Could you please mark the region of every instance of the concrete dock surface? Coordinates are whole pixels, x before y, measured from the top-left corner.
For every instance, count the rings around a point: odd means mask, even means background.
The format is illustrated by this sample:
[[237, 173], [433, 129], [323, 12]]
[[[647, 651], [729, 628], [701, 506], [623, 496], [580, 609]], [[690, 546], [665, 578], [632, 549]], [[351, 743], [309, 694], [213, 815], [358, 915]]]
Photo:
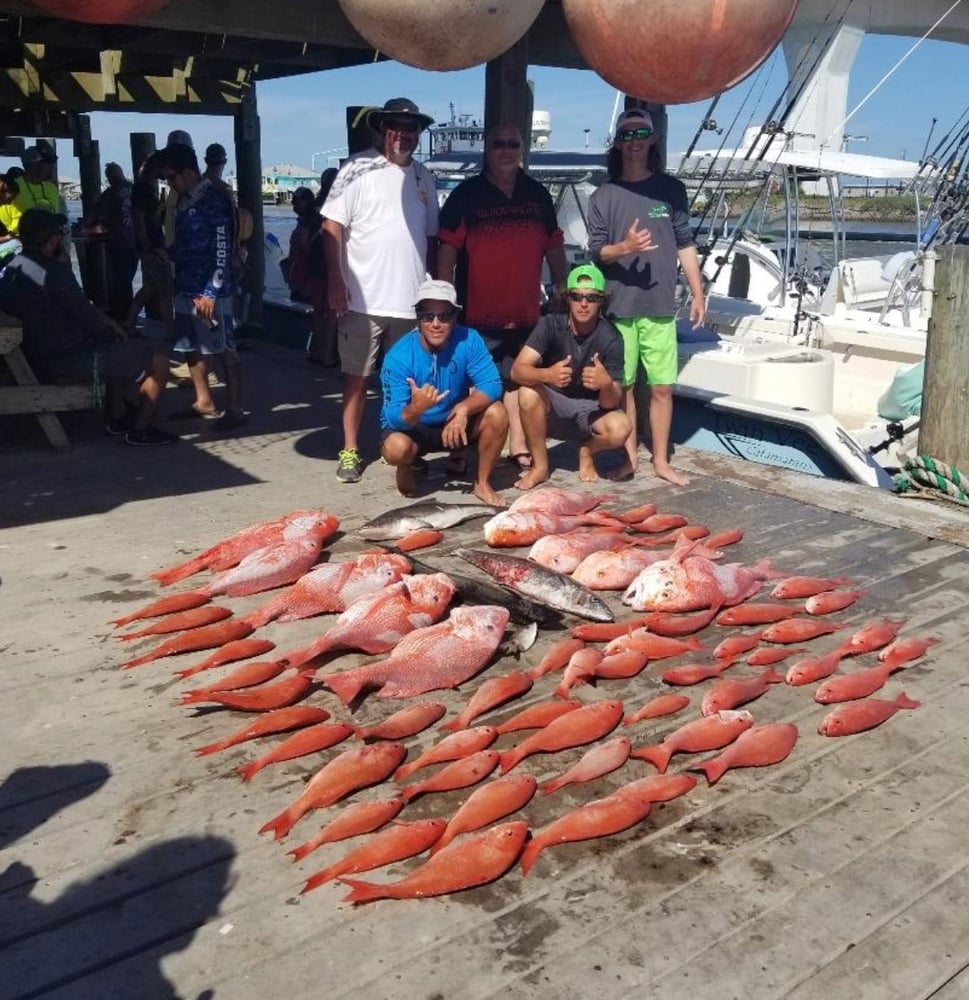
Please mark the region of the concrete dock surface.
[[[876, 698], [905, 693], [922, 707], [898, 713], [877, 729], [837, 740], [815, 731], [827, 709], [812, 700], [813, 688], [777, 684], [749, 707], [757, 722], [789, 721], [799, 726], [794, 752], [779, 765], [730, 771], [713, 787], [699, 774], [697, 788], [653, 811], [635, 828], [598, 840], [547, 848], [526, 878], [515, 868], [493, 884], [434, 899], [345, 904], [346, 888], [337, 882], [300, 896], [305, 878], [340, 858], [363, 839], [326, 845], [295, 864], [286, 854], [336, 815], [336, 808], [309, 813], [280, 844], [256, 833], [301, 792], [304, 781], [350, 743], [265, 769], [246, 784], [234, 772], [273, 745], [273, 737], [198, 758], [192, 750], [241, 728], [252, 716], [177, 704], [190, 685], [172, 673], [204, 658], [193, 652], [121, 671], [120, 663], [151, 648], [157, 637], [121, 644], [109, 622], [164, 593], [148, 576], [254, 523], [300, 507], [318, 507], [341, 517], [341, 531], [323, 551], [341, 559], [371, 546], [354, 532], [366, 519], [405, 503], [394, 491], [392, 470], [376, 462], [376, 397], [370, 403], [364, 480], [344, 486], [333, 475], [340, 441], [339, 375], [305, 364], [300, 353], [257, 342], [244, 352], [245, 400], [252, 417], [244, 429], [220, 434], [209, 422], [165, 422], [191, 400], [185, 387], [169, 387], [160, 410], [165, 424], [185, 439], [170, 448], [131, 448], [103, 434], [95, 413], [69, 413], [64, 420], [75, 447], [66, 455], [50, 452], [33, 418], [5, 418], [0, 426], [0, 1000], [255, 1000], [262, 997], [484, 1000], [484, 998], [852, 999], [969, 997], [969, 937], [963, 899], [969, 890], [969, 691], [964, 640], [969, 625], [969, 512], [695, 453], [676, 455], [675, 463], [693, 476], [683, 489], [657, 481], [644, 467], [631, 483], [600, 485], [616, 510], [651, 501], [713, 530], [741, 528], [744, 540], [726, 551], [724, 562], [768, 560], [781, 573], [849, 577], [864, 597], [833, 617], [845, 630], [808, 642], [812, 656], [832, 649], [863, 622], [904, 618], [902, 634], [938, 638], [924, 657], [895, 673]], [[519, 815], [534, 831], [573, 808], [656, 771], [639, 760], [589, 784], [536, 796]], [[661, 671], [701, 655], [651, 663], [637, 678], [575, 688], [571, 696], [586, 702], [620, 697], [629, 712], [665, 690]], [[439, 545], [420, 553], [422, 560], [473, 573], [453, 549], [483, 543], [480, 519], [449, 529]], [[683, 690], [693, 702], [683, 713], [618, 730], [637, 746], [657, 741], [695, 714], [711, 682]], [[336, 720], [376, 722], [403, 704], [368, 696], [353, 716], [324, 688], [304, 702], [329, 709]], [[287, 651], [322, 634], [333, 616], [265, 626], [257, 631]], [[450, 817], [469, 791], [428, 794], [407, 805], [400, 818]], [[433, 460], [422, 489], [442, 501], [469, 501], [468, 483], [444, 479], [442, 458]], [[527, 653], [493, 663], [482, 676], [535, 666], [563, 631], [543, 631]], [[571, 767], [585, 748], [533, 757], [519, 766], [543, 781]], [[523, 699], [491, 712], [477, 724], [508, 718], [525, 705], [548, 699], [561, 675], [543, 676]], [[553, 449], [553, 485], [590, 490], [577, 482], [574, 447]], [[445, 703], [452, 718], [479, 682], [426, 696]], [[359, 876], [378, 883], [405, 876], [417, 859]], [[265, 595], [214, 600], [239, 614], [263, 604]], [[732, 630], [711, 626], [698, 635], [708, 650]], [[437, 726], [406, 742], [426, 748], [438, 735]], [[383, 785], [353, 795], [351, 802], [386, 795]], [[353, 653], [334, 662], [336, 669], [368, 661]], [[496, 478], [510, 500], [511, 466]], [[847, 672], [875, 662], [873, 653], [843, 667]], [[525, 734], [505, 736], [495, 745], [504, 750]], [[672, 772], [698, 758], [674, 758]], [[205, 573], [171, 589], [204, 583]]]

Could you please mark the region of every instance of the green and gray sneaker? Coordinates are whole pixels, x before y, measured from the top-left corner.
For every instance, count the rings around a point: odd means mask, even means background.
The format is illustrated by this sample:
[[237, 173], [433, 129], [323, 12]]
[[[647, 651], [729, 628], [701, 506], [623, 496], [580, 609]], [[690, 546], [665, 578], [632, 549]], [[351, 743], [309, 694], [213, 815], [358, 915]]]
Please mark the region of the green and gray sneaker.
[[346, 483], [355, 483], [361, 480], [363, 467], [358, 451], [354, 449], [344, 449], [339, 452], [336, 475], [339, 481]]

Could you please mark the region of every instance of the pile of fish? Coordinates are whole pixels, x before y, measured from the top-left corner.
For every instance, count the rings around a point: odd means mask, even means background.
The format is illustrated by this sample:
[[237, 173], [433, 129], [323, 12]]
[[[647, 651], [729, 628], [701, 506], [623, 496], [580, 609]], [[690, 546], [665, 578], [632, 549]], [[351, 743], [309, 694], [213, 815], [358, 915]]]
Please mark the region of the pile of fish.
[[[123, 663], [129, 669], [174, 655], [212, 650], [204, 659], [176, 670], [183, 680], [243, 660], [218, 679], [184, 692], [181, 702], [256, 714], [253, 720], [195, 751], [205, 756], [269, 737], [281, 738], [237, 770], [245, 782], [275, 764], [325, 752], [326, 759], [291, 802], [258, 831], [283, 840], [311, 813], [328, 809], [325, 825], [288, 853], [299, 863], [322, 846], [366, 838], [305, 879], [303, 893], [336, 879], [349, 887], [348, 902], [445, 894], [494, 881], [517, 864], [526, 876], [544, 851], [561, 844], [615, 835], [643, 823], [653, 807], [691, 793], [701, 773], [712, 786], [730, 769], [775, 765], [789, 757], [799, 737], [797, 725], [783, 719], [757, 721], [749, 707], [777, 686], [815, 685], [814, 701], [832, 707], [816, 728], [823, 737], [845, 736], [868, 730], [920, 704], [901, 692], [892, 698], [874, 698], [893, 673], [923, 656], [938, 639], [900, 635], [904, 621], [876, 618], [850, 630], [848, 622], [831, 619], [865, 597], [850, 579], [788, 576], [765, 562], [723, 564], [723, 549], [743, 540], [740, 530], [711, 531], [649, 504], [625, 511], [600, 509], [612, 497], [546, 487], [527, 492], [506, 511], [475, 504], [418, 503], [380, 516], [356, 533], [385, 547], [316, 564], [341, 523], [333, 514], [301, 510], [246, 528], [186, 562], [152, 574], [164, 586], [210, 570], [206, 584], [161, 598], [113, 623], [155, 622], [119, 636], [122, 640], [167, 636], [158, 646]], [[447, 716], [447, 705], [421, 696], [465, 685], [504, 657], [511, 622], [530, 618], [533, 626], [517, 650], [527, 654], [536, 622], [553, 631], [529, 667], [488, 671], [435, 738], [416, 740]], [[411, 551], [439, 544], [446, 529], [483, 516], [485, 549], [457, 546], [452, 552], [481, 572], [468, 577], [420, 562]], [[254, 633], [265, 625], [335, 614], [316, 640], [283, 653]], [[564, 790], [581, 797], [580, 805], [559, 807], [546, 823], [509, 817]], [[358, 724], [353, 713], [372, 691], [377, 699], [413, 699], [371, 725]], [[372, 883], [352, 876], [426, 853], [428, 857], [398, 882]], [[277, 594], [243, 617], [210, 602], [213, 597], [240, 597], [276, 590]], [[621, 770], [621, 783], [601, 798], [582, 794], [583, 788]], [[332, 670], [332, 661], [350, 649], [374, 658], [350, 669]], [[718, 752], [669, 774], [674, 756]], [[473, 789], [455, 811], [437, 806], [463, 789]], [[608, 689], [618, 680], [637, 701], [627, 705]], [[801, 645], [829, 636], [836, 645], [824, 652]], [[558, 765], [553, 755], [585, 747], [582, 756]], [[620, 621], [602, 594], [622, 595]], [[704, 684], [697, 712], [686, 688]], [[878, 658], [861, 669], [846, 668], [872, 653]], [[528, 545], [528, 552], [514, 555], [494, 550]], [[529, 773], [551, 763], [554, 776]]]

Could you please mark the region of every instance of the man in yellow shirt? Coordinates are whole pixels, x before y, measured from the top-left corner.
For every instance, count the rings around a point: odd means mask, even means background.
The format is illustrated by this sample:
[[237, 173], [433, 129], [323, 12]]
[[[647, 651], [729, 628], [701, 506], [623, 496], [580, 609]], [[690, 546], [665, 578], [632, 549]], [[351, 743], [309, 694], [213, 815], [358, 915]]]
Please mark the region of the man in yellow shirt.
[[41, 208], [56, 214], [60, 211], [60, 198], [57, 185], [51, 180], [57, 157], [50, 149], [44, 149], [36, 144], [25, 149], [21, 159], [24, 169], [24, 175], [17, 180], [18, 193], [13, 203], [17, 218], [12, 220], [15, 227], [19, 227], [19, 217], [30, 208]]

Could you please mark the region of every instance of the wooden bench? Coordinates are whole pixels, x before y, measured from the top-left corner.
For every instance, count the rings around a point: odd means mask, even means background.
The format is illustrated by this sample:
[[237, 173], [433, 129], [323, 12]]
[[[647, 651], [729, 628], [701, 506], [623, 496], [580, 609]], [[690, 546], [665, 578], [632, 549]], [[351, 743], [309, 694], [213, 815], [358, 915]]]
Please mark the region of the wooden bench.
[[0, 385], [0, 415], [34, 414], [51, 445], [58, 450], [66, 450], [72, 447], [57, 413], [72, 410], [88, 409], [93, 406], [92, 387], [88, 385], [41, 385], [21, 350], [22, 330], [15, 319], [0, 315], [0, 353], [17, 385]]

